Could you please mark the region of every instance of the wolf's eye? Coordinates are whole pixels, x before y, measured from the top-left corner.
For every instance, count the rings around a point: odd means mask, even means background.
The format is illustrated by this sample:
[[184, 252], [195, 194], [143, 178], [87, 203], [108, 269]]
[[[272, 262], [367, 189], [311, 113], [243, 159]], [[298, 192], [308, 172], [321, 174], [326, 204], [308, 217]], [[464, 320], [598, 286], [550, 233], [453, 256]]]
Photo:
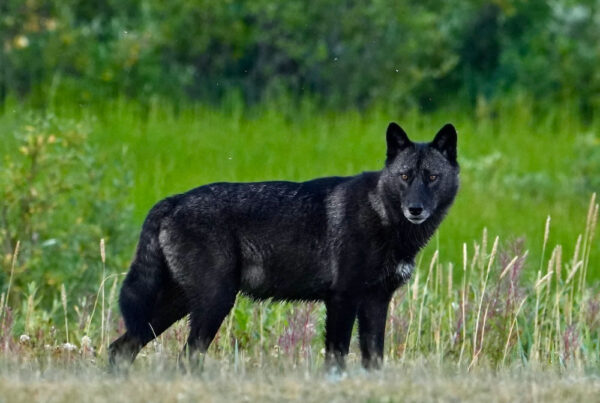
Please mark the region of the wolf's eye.
[[438, 179], [438, 175], [430, 175], [429, 177], [429, 181], [432, 182]]
[[401, 174], [402, 181], [403, 180], [405, 181], [409, 179], [409, 176], [406, 174]]

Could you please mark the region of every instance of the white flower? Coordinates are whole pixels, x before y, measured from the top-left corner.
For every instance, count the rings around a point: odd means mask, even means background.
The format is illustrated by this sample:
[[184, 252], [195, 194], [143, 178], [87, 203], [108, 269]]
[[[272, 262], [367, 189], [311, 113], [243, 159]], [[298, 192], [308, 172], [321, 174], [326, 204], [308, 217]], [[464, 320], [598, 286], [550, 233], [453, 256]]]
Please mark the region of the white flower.
[[91, 339], [89, 336], [85, 335], [84, 335], [81, 340], [81, 347], [87, 349], [89, 349], [91, 346]]
[[22, 344], [25, 344], [29, 342], [31, 337], [26, 334], [22, 334], [19, 338], [19, 342]]
[[29, 43], [29, 39], [25, 36], [24, 35], [20, 35], [14, 39], [14, 41], [15, 47], [20, 49], [28, 47]]
[[73, 344], [69, 343], [65, 343], [61, 346], [64, 352], [65, 351], [72, 351], [76, 350], [76, 346]]

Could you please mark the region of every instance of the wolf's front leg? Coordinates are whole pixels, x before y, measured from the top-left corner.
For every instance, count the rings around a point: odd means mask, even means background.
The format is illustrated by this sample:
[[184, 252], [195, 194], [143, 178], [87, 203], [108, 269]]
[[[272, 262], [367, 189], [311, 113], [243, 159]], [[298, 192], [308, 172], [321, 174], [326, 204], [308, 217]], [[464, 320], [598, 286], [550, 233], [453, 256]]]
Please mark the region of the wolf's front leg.
[[348, 353], [352, 330], [353, 325], [356, 318], [357, 302], [350, 298], [344, 298], [335, 296], [326, 302], [327, 317], [326, 318], [326, 335], [325, 339], [326, 347], [326, 366], [331, 369], [335, 368], [341, 370], [345, 369], [345, 357]]
[[361, 301], [358, 308], [359, 333], [360, 345], [363, 366], [368, 369], [375, 369], [380, 368], [383, 362], [384, 343], [386, 322], [388, 306], [391, 299], [391, 294], [382, 290], [379, 292], [371, 292], [365, 295]]

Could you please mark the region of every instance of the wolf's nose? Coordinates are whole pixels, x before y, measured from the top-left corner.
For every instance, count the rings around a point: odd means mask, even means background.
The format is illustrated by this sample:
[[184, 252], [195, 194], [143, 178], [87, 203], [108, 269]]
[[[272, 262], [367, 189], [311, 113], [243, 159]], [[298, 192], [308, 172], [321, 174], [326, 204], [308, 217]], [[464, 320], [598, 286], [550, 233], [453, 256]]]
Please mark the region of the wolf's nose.
[[423, 212], [423, 208], [418, 206], [412, 206], [408, 208], [408, 209], [411, 215], [415, 216], [419, 216]]

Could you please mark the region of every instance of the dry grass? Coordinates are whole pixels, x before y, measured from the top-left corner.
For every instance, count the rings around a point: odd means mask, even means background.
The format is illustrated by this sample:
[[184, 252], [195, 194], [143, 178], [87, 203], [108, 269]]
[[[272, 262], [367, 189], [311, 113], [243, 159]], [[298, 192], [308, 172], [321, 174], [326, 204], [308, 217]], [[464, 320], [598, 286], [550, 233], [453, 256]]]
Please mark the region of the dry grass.
[[136, 371], [125, 377], [112, 377], [92, 368], [84, 369], [78, 375], [71, 371], [52, 371], [42, 374], [27, 370], [4, 374], [0, 379], [0, 400], [16, 402], [42, 401], [47, 402], [99, 401], [122, 402], [151, 402], [155, 401], [174, 402], [200, 401], [204, 402], [259, 401], [271, 402], [294, 401], [312, 402], [383, 401], [422, 402], [426, 401], [457, 402], [513, 402], [517, 401], [538, 402], [595, 401], [600, 391], [600, 378], [580, 373], [537, 372], [520, 368], [498, 372], [482, 369], [470, 373], [418, 364], [386, 366], [385, 370], [369, 373], [353, 368], [343, 377], [327, 375], [320, 372], [298, 369], [281, 372], [271, 368], [252, 369], [236, 372], [231, 368], [213, 362], [201, 376], [183, 375], [177, 372], [168, 372], [156, 370]]

